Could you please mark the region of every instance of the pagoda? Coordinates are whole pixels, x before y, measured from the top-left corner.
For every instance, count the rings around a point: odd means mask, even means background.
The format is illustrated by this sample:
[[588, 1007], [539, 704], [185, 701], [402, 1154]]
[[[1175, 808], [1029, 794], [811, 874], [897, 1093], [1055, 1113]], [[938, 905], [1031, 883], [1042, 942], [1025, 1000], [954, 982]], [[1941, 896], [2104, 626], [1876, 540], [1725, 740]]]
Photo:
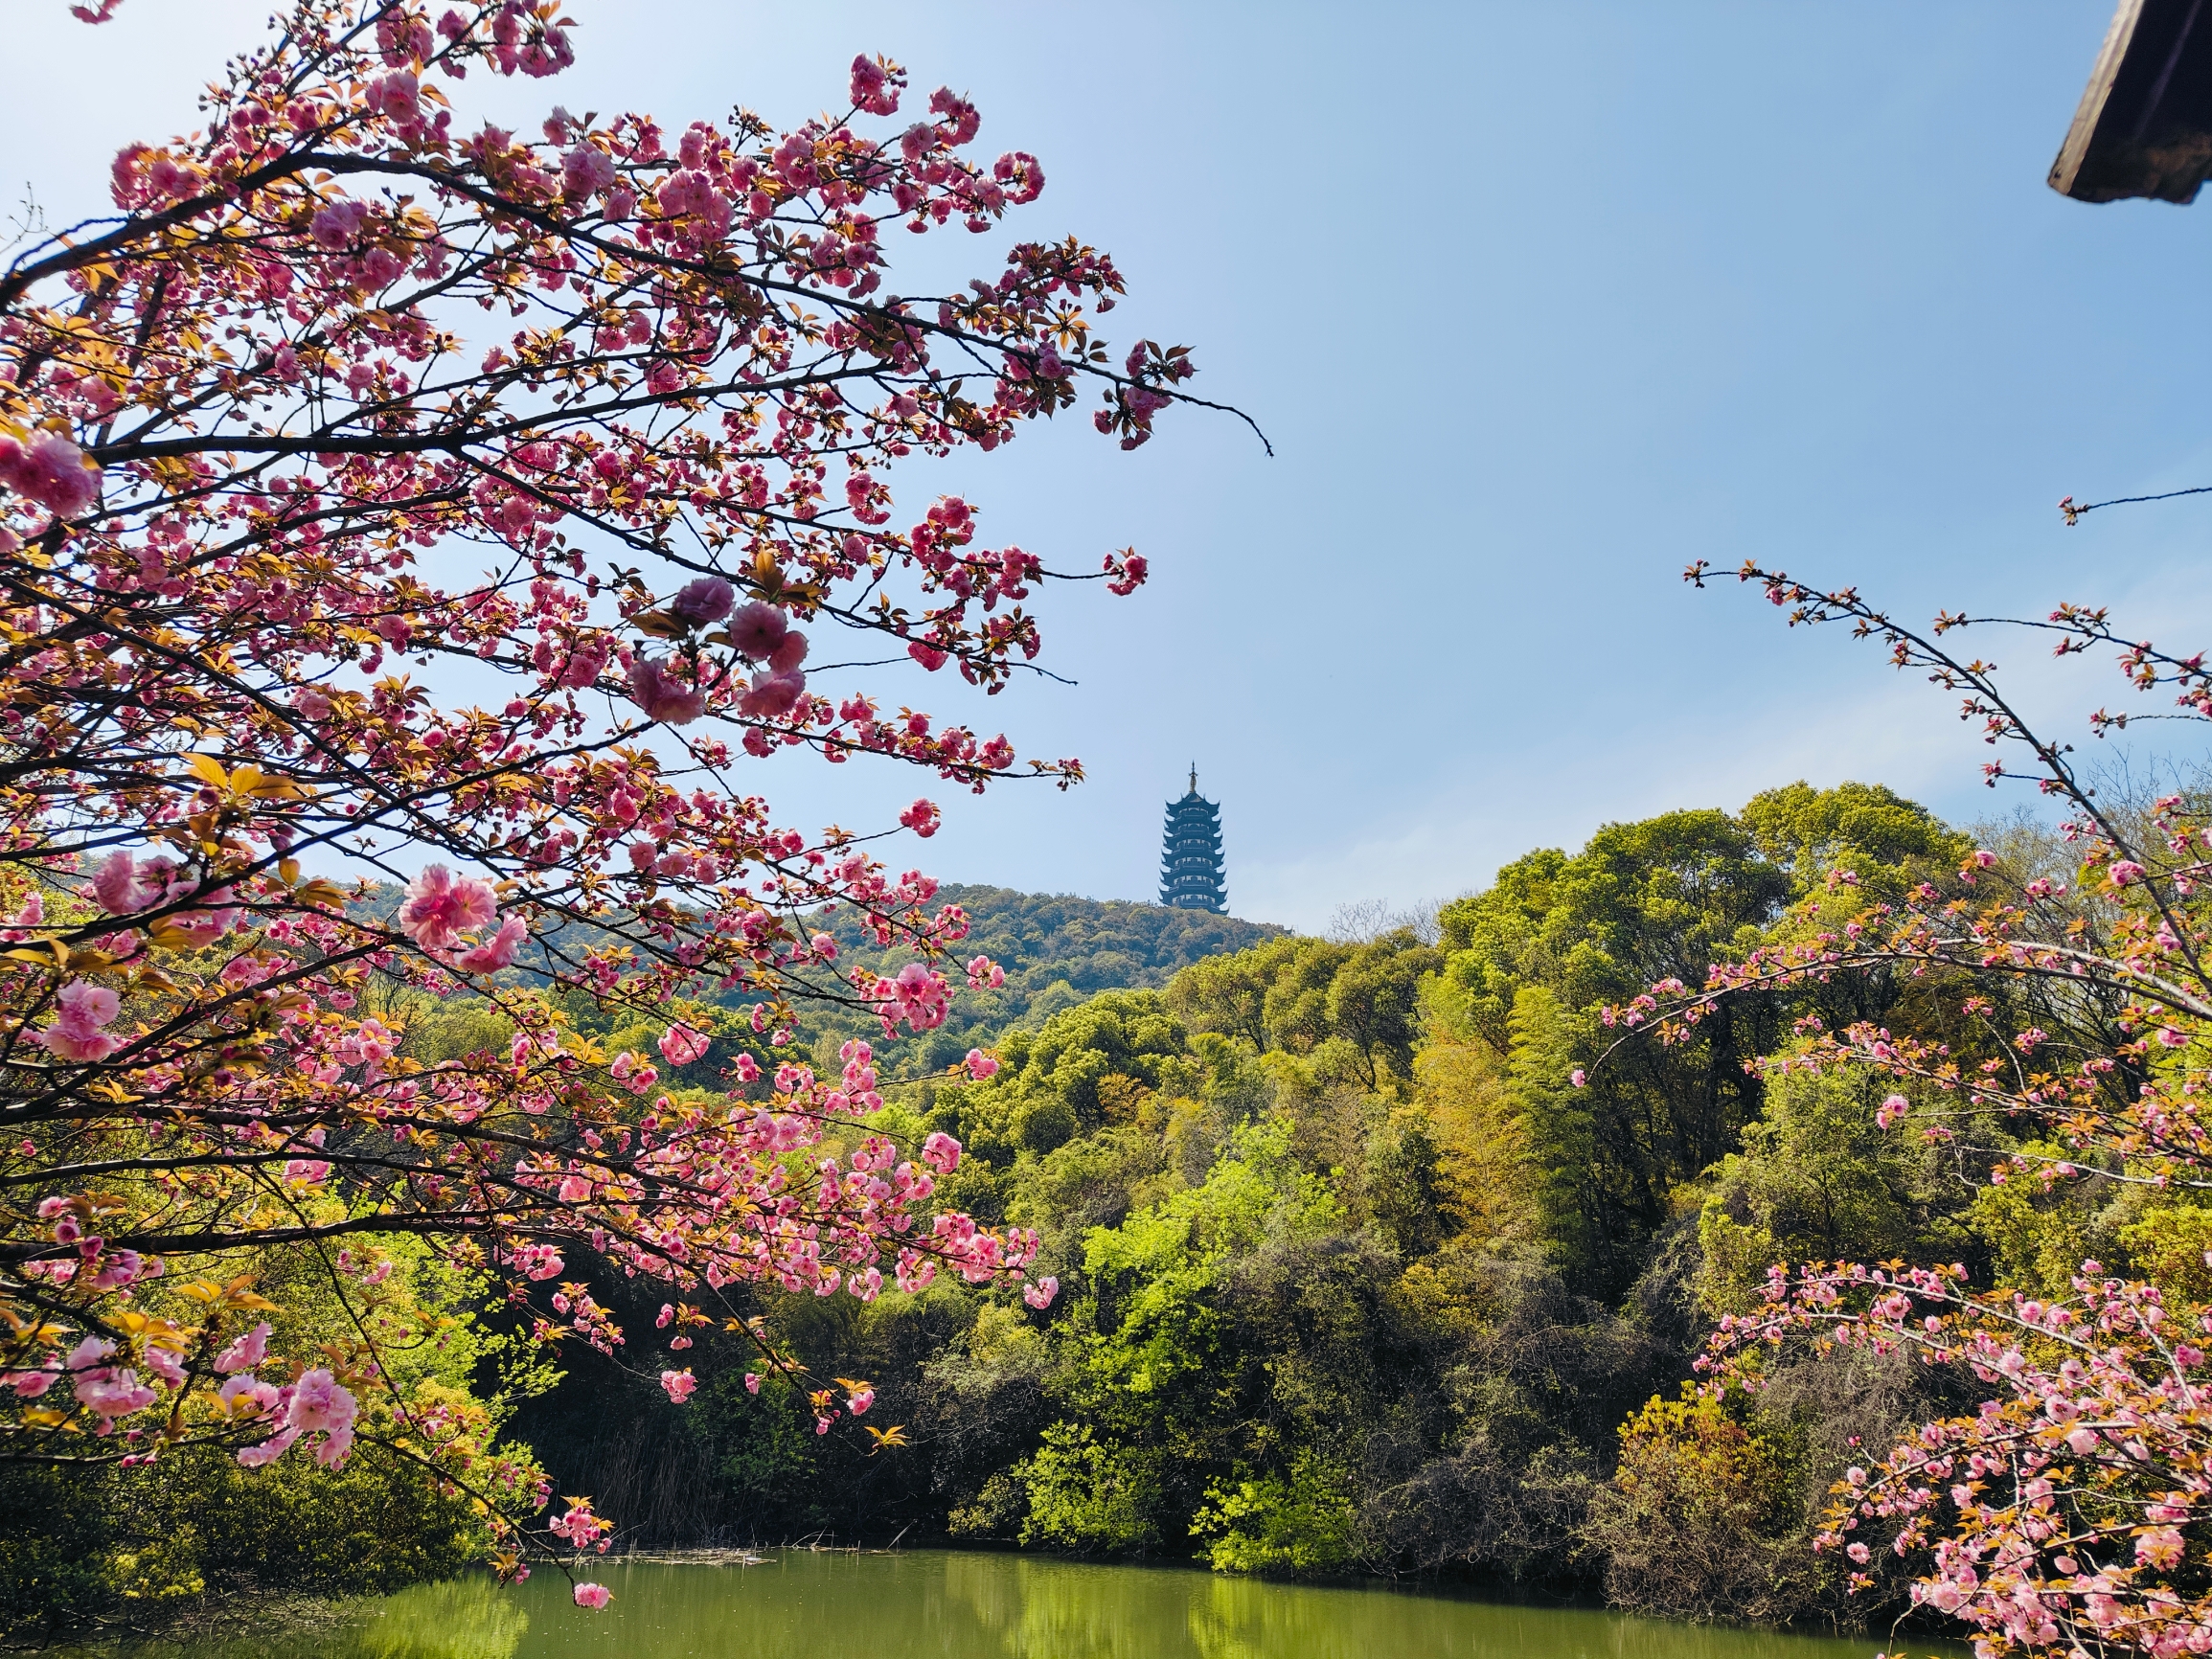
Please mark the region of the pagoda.
[[1164, 905], [1226, 913], [1224, 872], [1219, 805], [1199, 796], [1194, 761], [1187, 795], [1166, 806], [1160, 900]]

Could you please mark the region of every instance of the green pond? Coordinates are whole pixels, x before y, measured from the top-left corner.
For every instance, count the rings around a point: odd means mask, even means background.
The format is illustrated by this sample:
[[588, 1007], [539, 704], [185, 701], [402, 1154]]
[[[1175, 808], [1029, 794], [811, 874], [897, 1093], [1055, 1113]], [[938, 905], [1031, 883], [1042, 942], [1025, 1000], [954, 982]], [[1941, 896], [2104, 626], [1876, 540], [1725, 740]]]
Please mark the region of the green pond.
[[480, 1579], [420, 1587], [372, 1604], [353, 1625], [292, 1641], [263, 1637], [211, 1646], [132, 1648], [131, 1659], [1866, 1659], [1884, 1643], [1656, 1622], [1590, 1609], [1506, 1604], [1375, 1588], [1291, 1586], [1185, 1570], [1090, 1565], [1000, 1554], [935, 1552], [862, 1556], [791, 1551], [744, 1566], [599, 1561], [593, 1575], [615, 1593], [611, 1608], [595, 1614], [572, 1606], [567, 1582], [548, 1572], [508, 1590]]

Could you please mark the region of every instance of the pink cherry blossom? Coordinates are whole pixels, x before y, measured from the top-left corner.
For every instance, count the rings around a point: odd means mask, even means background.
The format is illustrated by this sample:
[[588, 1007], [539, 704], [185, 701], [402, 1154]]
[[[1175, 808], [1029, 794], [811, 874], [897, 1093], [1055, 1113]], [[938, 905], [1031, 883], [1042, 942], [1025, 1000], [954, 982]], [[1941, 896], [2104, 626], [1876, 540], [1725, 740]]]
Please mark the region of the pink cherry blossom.
[[754, 674], [739, 704], [740, 713], [754, 717], [775, 717], [787, 715], [796, 706], [805, 690], [806, 680], [803, 672], [762, 670]]
[[[0, 674], [22, 786], [0, 804], [26, 901], [0, 927], [26, 954], [11, 1012], [30, 1084], [65, 1092], [83, 1139], [18, 1143], [38, 1213], [16, 1216], [18, 1272], [76, 1346], [27, 1348], [0, 1375], [7, 1430], [96, 1455], [105, 1426], [134, 1468], [172, 1443], [148, 1415], [185, 1395], [181, 1443], [336, 1469], [375, 1420], [493, 1507], [488, 1531], [543, 1529], [536, 1482], [455, 1420], [420, 1367], [325, 1364], [328, 1296], [368, 1291], [394, 1268], [370, 1239], [386, 1223], [505, 1280], [525, 1341], [625, 1352], [621, 1322], [566, 1265], [588, 1258], [647, 1298], [762, 1286], [868, 1298], [950, 1270], [971, 1284], [1020, 1283], [1035, 1240], [929, 1207], [959, 1145], [942, 1136], [915, 1158], [863, 1126], [884, 1104], [868, 1045], [847, 1043], [834, 1077], [799, 1057], [788, 998], [826, 989], [916, 1033], [946, 1019], [962, 920], [931, 906], [934, 882], [780, 822], [744, 773], [784, 751], [984, 787], [1017, 764], [1013, 742], [851, 686], [822, 696], [832, 627], [868, 629], [990, 693], [1041, 650], [1045, 559], [978, 545], [975, 509], [942, 496], [909, 531], [892, 525], [901, 461], [996, 450], [1090, 379], [1126, 443], [1168, 401], [1179, 360], [1148, 347], [1136, 375], [1069, 351], [1124, 289], [1110, 256], [1052, 225], [1022, 227], [958, 307], [886, 307], [887, 231], [992, 227], [1043, 185], [1035, 156], [965, 156], [981, 116], [947, 87], [911, 132], [847, 133], [834, 113], [792, 128], [557, 110], [518, 132], [459, 106], [489, 76], [556, 74], [575, 54], [558, 7], [505, 0], [452, 11], [335, 0], [327, 30], [277, 34], [205, 89], [206, 131], [116, 154], [99, 234], [45, 245], [2, 318], [15, 373], [0, 451], [0, 540], [21, 648]], [[576, 999], [674, 1011], [728, 990], [747, 997], [775, 1079], [731, 1041], [734, 1100], [671, 1100], [640, 1056], [607, 1068], [564, 1016]], [[165, 1250], [217, 1284], [261, 1270], [343, 1197], [371, 1234], [335, 1245], [337, 1278], [277, 1327], [143, 1294]], [[459, 994], [506, 1026], [507, 1042], [415, 1066], [364, 1006], [427, 1010]], [[855, 127], [898, 111], [904, 71], [870, 57], [849, 67]], [[878, 979], [809, 920], [826, 905], [863, 919], [900, 970]], [[50, 1162], [115, 1137], [159, 1148], [93, 1183]], [[356, 850], [376, 868], [422, 869], [395, 906], [353, 890]], [[671, 1067], [708, 1061], [706, 1034], [679, 1025], [660, 1045]], [[126, 1313], [203, 1321], [179, 1349]], [[78, 957], [57, 976], [30, 962], [51, 935]]]
[[787, 635], [788, 622], [784, 610], [755, 600], [739, 608], [730, 617], [727, 629], [734, 648], [741, 655], [755, 662], [766, 662]]
[[667, 660], [649, 658], [642, 653], [633, 659], [627, 679], [633, 698], [650, 719], [675, 725], [689, 724], [704, 714], [705, 696], [696, 687], [683, 682], [670, 672]]
[[688, 1065], [704, 1057], [711, 1046], [711, 1040], [706, 1034], [681, 1023], [672, 1025], [658, 1040], [657, 1046], [663, 1057], [674, 1066]]
[[874, 988], [878, 1017], [882, 1020], [887, 1036], [901, 1020], [917, 1031], [933, 1029], [943, 1023], [949, 1007], [949, 988], [942, 975], [918, 963], [909, 963], [891, 978], [876, 980]]
[[720, 621], [730, 614], [734, 597], [734, 589], [729, 581], [718, 576], [697, 578], [679, 591], [668, 607], [671, 614], [688, 626], [696, 627]]
[[227, 1378], [217, 1391], [217, 1397], [229, 1412], [266, 1416], [273, 1412], [282, 1398], [282, 1391], [273, 1384], [261, 1381], [249, 1374], [241, 1373]]
[[100, 865], [93, 877], [92, 888], [94, 896], [103, 908], [112, 914], [125, 915], [143, 909], [162, 896], [161, 882], [148, 883], [141, 880], [136, 863], [128, 852], [119, 851], [112, 853]]
[[40, 927], [45, 921], [43, 895], [34, 888], [26, 897], [16, 913], [0, 921], [0, 937], [11, 942], [21, 942], [31, 937], [30, 930]]
[[252, 1371], [264, 1361], [267, 1341], [274, 1328], [263, 1320], [231, 1342], [214, 1363], [214, 1368], [219, 1375]]
[[65, 1368], [73, 1373], [82, 1373], [99, 1367], [116, 1352], [116, 1345], [107, 1339], [92, 1336], [82, 1338], [69, 1352], [64, 1361]]
[[579, 1582], [573, 1588], [573, 1601], [577, 1606], [592, 1610], [604, 1610], [612, 1600], [612, 1592], [604, 1586], [594, 1582]]
[[456, 879], [444, 864], [431, 864], [405, 889], [405, 899], [397, 916], [398, 925], [415, 943], [427, 950], [448, 950], [458, 943], [460, 934], [488, 924], [496, 913], [496, 897], [490, 883], [467, 877]]
[[528, 926], [519, 917], [510, 916], [503, 920], [499, 928], [478, 944], [455, 957], [454, 966], [466, 971], [484, 973], [498, 971], [512, 965], [519, 948], [529, 938]]
[[680, 1370], [663, 1370], [660, 1375], [660, 1384], [672, 1401], [682, 1405], [690, 1398], [698, 1384], [690, 1369]]
[[93, 504], [100, 489], [100, 476], [74, 443], [57, 433], [41, 431], [23, 442], [0, 433], [0, 487], [23, 495], [66, 519], [78, 516]]
[[80, 979], [66, 985], [57, 996], [62, 1018], [96, 1027], [110, 1023], [120, 1011], [120, 994], [114, 990]]
[[581, 1550], [597, 1541], [601, 1534], [611, 1528], [611, 1523], [594, 1514], [589, 1499], [569, 1499], [567, 1511], [547, 1524], [548, 1531], [569, 1542], [575, 1548]]
[[951, 145], [965, 145], [974, 137], [979, 128], [980, 117], [974, 105], [966, 99], [952, 93], [948, 87], [941, 87], [931, 95], [930, 111], [941, 118], [941, 130]]
[[904, 75], [897, 69], [862, 55], [853, 59], [848, 95], [855, 107], [869, 113], [887, 116], [898, 111], [900, 87], [904, 85]]
[[924, 798], [917, 800], [900, 813], [900, 823], [921, 837], [927, 838], [934, 835], [941, 823], [939, 810], [933, 803]]
[[72, 1385], [75, 1397], [84, 1408], [103, 1420], [100, 1432], [106, 1433], [113, 1420], [137, 1413], [155, 1402], [156, 1391], [139, 1384], [135, 1371], [100, 1368], [80, 1374]]
[[118, 992], [80, 979], [66, 985], [57, 995], [58, 1016], [54, 1024], [35, 1033], [37, 1040], [60, 1060], [96, 1061], [105, 1059], [122, 1046], [121, 1040], [100, 1029], [114, 1020], [121, 1009]]
[[565, 1268], [565, 1262], [559, 1251], [547, 1244], [536, 1244], [524, 1247], [515, 1253], [515, 1262], [528, 1279], [540, 1282], [558, 1277]]
[[241, 1448], [236, 1453], [236, 1462], [246, 1467], [264, 1466], [275, 1462], [298, 1441], [302, 1431], [296, 1427], [286, 1427], [274, 1437], [253, 1445]]
[[329, 251], [343, 251], [353, 246], [359, 237], [368, 214], [367, 204], [355, 199], [344, 199], [330, 203], [317, 211], [311, 221], [310, 233], [317, 244]]
[[331, 1371], [318, 1368], [304, 1372], [294, 1386], [287, 1423], [303, 1430], [332, 1432], [351, 1428], [358, 1412], [353, 1393], [337, 1383]]
[[580, 142], [568, 150], [562, 158], [562, 193], [572, 202], [581, 204], [613, 185], [617, 176], [614, 161], [605, 151], [586, 142]]
[[548, 649], [547, 668], [555, 670], [555, 684], [575, 690], [590, 686], [597, 682], [613, 651], [612, 642], [602, 638], [579, 640], [566, 655], [559, 658], [557, 667], [554, 653]]

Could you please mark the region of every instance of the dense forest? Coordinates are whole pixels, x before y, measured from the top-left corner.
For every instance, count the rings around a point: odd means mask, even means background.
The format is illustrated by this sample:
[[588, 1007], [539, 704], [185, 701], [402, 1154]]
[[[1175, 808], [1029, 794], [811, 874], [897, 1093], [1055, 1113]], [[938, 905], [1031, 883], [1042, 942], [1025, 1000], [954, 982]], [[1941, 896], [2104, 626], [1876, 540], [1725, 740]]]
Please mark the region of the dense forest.
[[1686, 812], [1605, 830], [1577, 854], [1541, 850], [1505, 868], [1488, 892], [1445, 907], [1434, 944], [1400, 929], [1357, 943], [1287, 938], [1193, 964], [1157, 989], [1110, 989], [1003, 1036], [994, 1078], [909, 1084], [889, 1114], [908, 1137], [941, 1127], [968, 1148], [948, 1196], [979, 1216], [1038, 1228], [1064, 1292], [1049, 1315], [949, 1287], [864, 1308], [809, 1299], [760, 1310], [817, 1373], [870, 1376], [909, 1446], [811, 1435], [808, 1406], [786, 1383], [746, 1394], [735, 1348], [704, 1411], [667, 1414], [650, 1383], [582, 1355], [572, 1384], [526, 1408], [520, 1426], [566, 1490], [592, 1490], [654, 1541], [917, 1534], [1279, 1573], [1456, 1572], [1604, 1589], [1614, 1602], [1663, 1611], [1786, 1619], [1848, 1611], [1808, 1542], [1849, 1444], [1886, 1434], [1926, 1402], [1921, 1380], [1898, 1364], [1803, 1363], [1758, 1401], [1719, 1403], [1683, 1391], [1705, 1332], [1782, 1256], [1962, 1252], [1991, 1265], [2002, 1229], [1971, 1181], [1883, 1141], [1863, 1090], [1831, 1079], [1760, 1089], [1742, 1061], [1788, 1040], [1796, 1020], [1905, 1014], [1916, 992], [1870, 983], [1734, 1007], [1691, 1050], [1607, 1049], [1598, 1009], [1754, 944], [1836, 869], [1874, 888], [1949, 875], [1969, 842], [1885, 790], [1793, 786], [1758, 797], [1740, 813]]
[[[1535, 851], [1439, 914], [1433, 943], [1405, 927], [1339, 943], [1140, 906], [956, 891], [1014, 974], [947, 1023], [1000, 1062], [979, 1081], [932, 1050], [885, 1091], [878, 1130], [907, 1144], [943, 1130], [966, 1149], [939, 1196], [985, 1220], [1036, 1229], [1061, 1293], [1048, 1309], [948, 1281], [870, 1302], [733, 1288], [751, 1333], [664, 1304], [664, 1287], [570, 1261], [630, 1335], [612, 1360], [570, 1341], [561, 1380], [516, 1337], [535, 1316], [425, 1253], [394, 1253], [381, 1314], [504, 1448], [504, 1478], [593, 1496], [618, 1549], [798, 1540], [967, 1540], [1279, 1575], [1449, 1574], [1604, 1595], [1617, 1604], [1692, 1616], [1859, 1620], [1897, 1612], [1902, 1577], [1845, 1602], [1838, 1571], [1808, 1546], [1842, 1466], [1941, 1405], [1939, 1373], [1862, 1352], [1778, 1358], [1757, 1396], [1695, 1391], [1691, 1365], [1718, 1318], [1749, 1306], [1770, 1261], [1813, 1259], [1958, 1261], [1977, 1281], [2042, 1291], [2089, 1252], [2197, 1291], [2212, 1212], [2090, 1180], [2043, 1189], [1989, 1183], [1989, 1159], [1882, 1134], [1874, 1084], [1833, 1074], [1758, 1080], [1744, 1063], [1856, 1018], [1928, 1033], [1959, 1017], [1927, 982], [1859, 976], [1733, 1000], [1687, 1044], [1666, 1049], [1605, 1029], [1599, 1011], [1803, 926], [1796, 901], [1839, 879], [1872, 895], [1950, 880], [1974, 841], [1881, 787], [1788, 785], [1745, 805], [1606, 827], [1580, 852]], [[468, 1508], [401, 1460], [363, 1448], [341, 1475], [245, 1471], [217, 1453], [186, 1453], [159, 1469], [35, 1475], [57, 1527], [0, 1540], [10, 1611], [18, 1619], [250, 1582], [357, 1588], [451, 1570], [480, 1544]], [[406, 1057], [429, 1060], [504, 1048], [509, 1033], [479, 1002], [408, 995], [379, 1010]], [[712, 1052], [657, 1079], [678, 1102], [717, 1099], [741, 1047], [772, 1058], [723, 1009], [696, 1005]], [[2040, 830], [1983, 829], [2003, 881], [2029, 882], [2059, 855]], [[819, 1433], [808, 1391], [838, 1377], [874, 1384], [870, 1415]], [[679, 1410], [657, 1380], [672, 1342], [701, 1383]], [[311, 1317], [275, 1261], [261, 1284], [280, 1322]], [[834, 1017], [808, 1036], [828, 1068], [849, 1029]], [[601, 1028], [604, 1056], [647, 1049], [650, 1033]], [[561, 1011], [582, 1030], [601, 1015], [572, 993]], [[776, 1375], [758, 1337], [812, 1374]]]

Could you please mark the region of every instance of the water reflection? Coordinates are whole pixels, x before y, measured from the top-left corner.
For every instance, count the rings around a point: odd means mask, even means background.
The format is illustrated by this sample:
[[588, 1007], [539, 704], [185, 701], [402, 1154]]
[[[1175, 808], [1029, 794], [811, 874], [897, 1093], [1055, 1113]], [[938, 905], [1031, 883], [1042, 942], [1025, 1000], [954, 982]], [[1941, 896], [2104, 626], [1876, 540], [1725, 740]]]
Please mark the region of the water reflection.
[[413, 1587], [366, 1606], [334, 1629], [250, 1635], [211, 1643], [133, 1645], [120, 1659], [516, 1659], [531, 1623], [531, 1613], [517, 1598], [501, 1591], [488, 1579]]
[[1376, 1654], [1440, 1659], [1866, 1659], [1881, 1643], [1668, 1624], [1589, 1610], [1497, 1604], [1371, 1588], [1289, 1586], [1175, 1569], [1101, 1566], [1007, 1555], [918, 1552], [892, 1557], [786, 1553], [751, 1568], [604, 1561], [595, 1574], [616, 1593], [614, 1607], [595, 1616], [573, 1608], [564, 1580], [544, 1573], [515, 1590], [479, 1579], [420, 1588], [386, 1600], [349, 1626], [290, 1643], [262, 1639], [210, 1647], [136, 1648], [130, 1659], [814, 1659], [847, 1654], [876, 1659], [1375, 1659]]
[[353, 1659], [514, 1659], [530, 1626], [531, 1615], [518, 1601], [485, 1579], [469, 1579], [455, 1583], [420, 1586], [385, 1600], [377, 1615], [353, 1635]]

